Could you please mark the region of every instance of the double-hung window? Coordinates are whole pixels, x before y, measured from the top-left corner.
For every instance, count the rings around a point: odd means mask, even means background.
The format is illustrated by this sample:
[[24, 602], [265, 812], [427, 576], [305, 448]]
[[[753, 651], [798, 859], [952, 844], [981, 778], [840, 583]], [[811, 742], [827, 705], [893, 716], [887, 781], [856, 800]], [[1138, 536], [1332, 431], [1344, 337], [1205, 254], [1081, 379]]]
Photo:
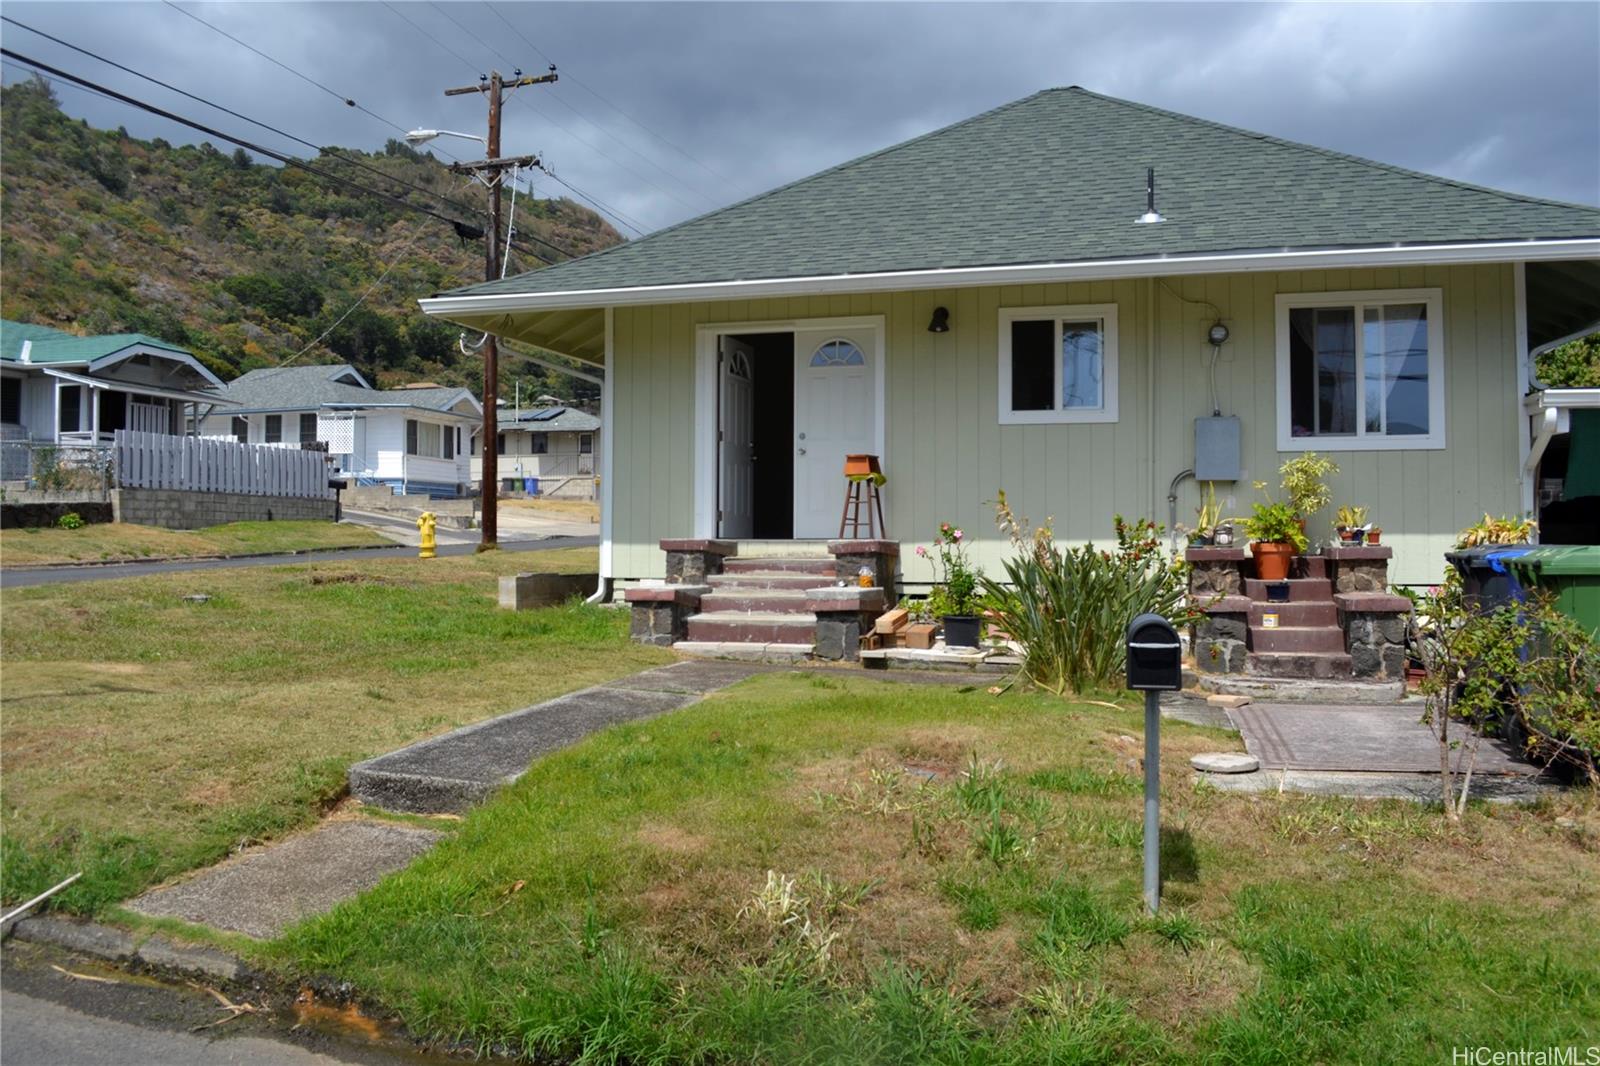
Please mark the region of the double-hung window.
[[318, 416], [314, 413], [302, 413], [299, 417], [299, 442], [303, 444], [314, 443], [318, 440]]
[[1004, 424], [1089, 423], [1116, 422], [1118, 345], [1116, 304], [1001, 309], [999, 321], [999, 423]]
[[1443, 364], [1442, 297], [1439, 289], [1368, 292], [1282, 294], [1277, 297], [1277, 445], [1280, 451], [1322, 450], [1439, 449], [1445, 447]]
[[265, 417], [264, 438], [265, 443], [280, 443], [282, 439], [282, 414], [270, 414]]

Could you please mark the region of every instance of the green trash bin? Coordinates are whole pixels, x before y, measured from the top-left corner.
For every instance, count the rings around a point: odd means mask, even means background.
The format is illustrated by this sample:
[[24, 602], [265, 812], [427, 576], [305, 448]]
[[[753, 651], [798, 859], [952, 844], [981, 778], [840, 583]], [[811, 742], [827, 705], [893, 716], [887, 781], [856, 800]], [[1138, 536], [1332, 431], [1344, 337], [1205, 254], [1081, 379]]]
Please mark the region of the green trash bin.
[[1578, 621], [1593, 635], [1600, 636], [1600, 545], [1573, 546], [1550, 545], [1530, 547], [1524, 554], [1507, 562], [1525, 588], [1539, 588], [1554, 594], [1557, 609]]

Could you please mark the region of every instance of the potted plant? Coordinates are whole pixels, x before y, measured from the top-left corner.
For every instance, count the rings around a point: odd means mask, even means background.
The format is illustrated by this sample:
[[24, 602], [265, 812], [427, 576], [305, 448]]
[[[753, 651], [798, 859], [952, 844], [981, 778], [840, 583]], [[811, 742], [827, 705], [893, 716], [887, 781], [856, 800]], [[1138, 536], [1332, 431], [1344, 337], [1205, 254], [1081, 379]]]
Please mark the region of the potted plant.
[[1337, 509], [1334, 526], [1341, 544], [1345, 546], [1360, 545], [1364, 538], [1367, 508], [1347, 505]]
[[1381, 527], [1374, 525], [1368, 529], [1366, 536], [1366, 542], [1370, 545], [1379, 545], [1382, 532]]
[[924, 545], [916, 548], [918, 556], [935, 559], [941, 572], [939, 581], [930, 592], [927, 602], [929, 613], [941, 620], [946, 646], [974, 648], [978, 646], [981, 628], [979, 583], [980, 573], [972, 567], [966, 556], [963, 530], [942, 522], [931, 552]]
[[1306, 519], [1329, 504], [1331, 500], [1331, 493], [1324, 479], [1339, 472], [1337, 465], [1330, 458], [1309, 451], [1285, 462], [1280, 468], [1281, 488], [1288, 497], [1289, 505], [1300, 521], [1300, 529], [1304, 532]]
[[1200, 505], [1196, 510], [1197, 524], [1190, 541], [1193, 545], [1208, 546], [1216, 543], [1216, 535], [1221, 518], [1221, 511], [1215, 495], [1215, 482], [1206, 481]]
[[[1256, 564], [1257, 576], [1263, 581], [1281, 581], [1287, 578], [1291, 560], [1295, 554], [1305, 550], [1308, 542], [1295, 509], [1288, 503], [1270, 500], [1254, 503], [1252, 515], [1242, 520], [1244, 531], [1252, 541], [1251, 550]], [[1264, 483], [1257, 483], [1258, 488], [1265, 488]]]

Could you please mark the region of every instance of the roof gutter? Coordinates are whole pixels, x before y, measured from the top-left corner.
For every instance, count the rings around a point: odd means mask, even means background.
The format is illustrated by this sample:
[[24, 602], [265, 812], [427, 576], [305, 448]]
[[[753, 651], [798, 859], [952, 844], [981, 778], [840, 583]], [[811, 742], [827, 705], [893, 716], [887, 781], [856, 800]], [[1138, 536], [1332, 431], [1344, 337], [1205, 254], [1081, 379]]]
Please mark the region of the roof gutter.
[[1237, 272], [1583, 259], [1600, 258], [1600, 237], [1556, 240], [1527, 240], [1328, 249], [1161, 256], [1069, 262], [758, 279], [549, 292], [438, 296], [418, 301], [426, 314], [447, 317], [660, 303], [1019, 284]]

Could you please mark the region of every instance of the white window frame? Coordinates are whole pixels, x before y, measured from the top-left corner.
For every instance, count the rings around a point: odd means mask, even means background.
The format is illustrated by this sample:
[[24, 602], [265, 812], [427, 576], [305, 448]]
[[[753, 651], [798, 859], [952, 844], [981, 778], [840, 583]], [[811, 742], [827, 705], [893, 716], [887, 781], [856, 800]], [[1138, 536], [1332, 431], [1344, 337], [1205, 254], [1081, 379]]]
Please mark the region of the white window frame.
[[[1277, 448], [1281, 452], [1394, 451], [1441, 450], [1446, 447], [1445, 323], [1442, 288], [1409, 289], [1281, 294], [1276, 295]], [[1358, 374], [1356, 424], [1359, 430], [1355, 436], [1294, 436], [1291, 403], [1290, 356], [1290, 310], [1306, 308], [1350, 307], [1354, 311], [1356, 355], [1358, 371], [1365, 359], [1364, 306], [1403, 304], [1425, 304], [1428, 323], [1428, 393], [1429, 433], [1425, 435], [1393, 436], [1367, 433], [1365, 414], [1366, 391]]]
[[[1118, 421], [1118, 373], [1119, 359], [1118, 304], [1110, 303], [1006, 308], [1000, 308], [998, 322], [999, 379], [998, 420], [1001, 425], [1114, 423]], [[1054, 330], [1052, 350], [1056, 377], [1052, 393], [1053, 410], [1019, 411], [1011, 409], [1012, 381], [1012, 323], [1019, 321], [1047, 320], [1053, 320]], [[1102, 322], [1102, 405], [1097, 408], [1061, 408], [1061, 372], [1062, 321], [1098, 319]]]

